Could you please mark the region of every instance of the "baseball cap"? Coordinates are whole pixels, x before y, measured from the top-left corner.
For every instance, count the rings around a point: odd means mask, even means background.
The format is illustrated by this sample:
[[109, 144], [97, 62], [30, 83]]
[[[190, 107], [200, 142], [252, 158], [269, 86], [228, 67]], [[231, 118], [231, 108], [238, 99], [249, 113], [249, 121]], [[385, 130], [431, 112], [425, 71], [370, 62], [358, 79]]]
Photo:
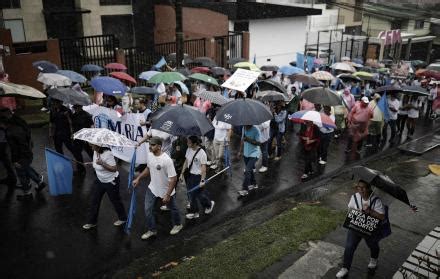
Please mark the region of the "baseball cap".
[[369, 101], [368, 97], [362, 97], [361, 100], [362, 102], [368, 104], [369, 102]]
[[152, 144], [161, 145], [162, 147], [162, 139], [160, 137], [154, 136], [149, 140], [150, 144]]

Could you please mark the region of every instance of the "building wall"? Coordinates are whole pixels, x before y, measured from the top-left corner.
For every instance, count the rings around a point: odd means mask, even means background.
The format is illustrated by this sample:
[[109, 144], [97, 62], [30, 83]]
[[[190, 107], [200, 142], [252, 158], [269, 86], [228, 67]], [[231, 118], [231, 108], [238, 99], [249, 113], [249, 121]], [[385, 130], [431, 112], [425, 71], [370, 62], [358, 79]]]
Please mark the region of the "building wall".
[[[338, 9], [339, 11], [339, 24], [343, 24], [349, 27], [359, 26], [362, 25], [362, 20], [354, 20], [354, 14], [355, 16], [354, 10], [346, 8], [341, 8], [337, 6], [331, 6], [331, 4], [329, 8], [334, 9]], [[336, 1], [336, 2], [344, 4], [353, 5], [357, 4], [355, 0], [340, 0]]]
[[367, 35], [373, 37], [377, 37], [381, 31], [384, 31], [391, 30], [391, 22], [387, 20], [375, 17], [369, 16], [364, 16], [363, 19], [362, 32]]
[[[229, 24], [228, 17], [225, 15], [205, 9], [183, 7], [182, 9], [183, 25], [184, 39], [194, 39], [218, 36], [223, 36], [228, 34]], [[175, 29], [176, 25], [174, 7], [167, 5], [155, 5], [155, 44], [175, 41]]]
[[12, 19], [22, 19], [25, 35], [26, 41], [36, 41], [47, 40], [46, 26], [44, 16], [42, 12], [43, 6], [42, 0], [21, 0], [21, 9], [3, 9], [3, 17], [5, 20]]
[[83, 22], [83, 30], [84, 36], [102, 35], [102, 30], [101, 15], [124, 15], [133, 14], [132, 5], [112, 5], [100, 6], [99, 0], [79, 0], [78, 6], [84, 9], [87, 9], [91, 11], [91, 13], [83, 14], [82, 18]]
[[414, 20], [409, 20], [408, 22], [408, 26], [407, 30], [401, 30], [410, 33], [416, 34], [416, 36], [425, 36], [430, 34], [430, 22], [426, 21], [425, 20], [423, 29], [415, 29], [415, 25], [416, 21]]
[[255, 54], [257, 65], [264, 65], [271, 64], [280, 66], [285, 65], [292, 61], [296, 60], [296, 52], [303, 52], [305, 48], [307, 19], [306, 17], [296, 17], [292, 18], [267, 19], [261, 20], [253, 20], [249, 22], [250, 43], [249, 50], [250, 61], [252, 61]]

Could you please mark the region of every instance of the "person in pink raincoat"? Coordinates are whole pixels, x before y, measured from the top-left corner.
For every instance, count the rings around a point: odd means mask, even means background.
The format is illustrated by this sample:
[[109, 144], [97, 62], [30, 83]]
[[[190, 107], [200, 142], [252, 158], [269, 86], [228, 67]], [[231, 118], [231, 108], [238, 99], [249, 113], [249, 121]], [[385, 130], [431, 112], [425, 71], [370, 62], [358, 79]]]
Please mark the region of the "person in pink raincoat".
[[355, 149], [359, 154], [362, 147], [362, 142], [364, 138], [368, 136], [368, 127], [369, 121], [372, 117], [372, 112], [368, 105], [370, 100], [366, 97], [362, 97], [361, 101], [357, 102], [351, 110], [348, 116], [348, 123], [349, 135], [347, 147], [345, 152], [348, 153]]

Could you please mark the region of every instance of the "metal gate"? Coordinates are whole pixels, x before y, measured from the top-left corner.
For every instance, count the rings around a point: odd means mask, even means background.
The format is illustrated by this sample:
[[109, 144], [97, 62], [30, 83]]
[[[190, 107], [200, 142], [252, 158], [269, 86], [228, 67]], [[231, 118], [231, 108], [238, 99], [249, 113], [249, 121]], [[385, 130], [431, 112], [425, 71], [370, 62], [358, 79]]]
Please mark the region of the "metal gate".
[[228, 67], [227, 62], [228, 64], [228, 59], [237, 58], [241, 58], [243, 50], [243, 40], [242, 33], [230, 32], [229, 36], [222, 36], [214, 37], [215, 41], [215, 59], [218, 65], [224, 67]]
[[93, 36], [59, 39], [60, 52], [62, 68], [79, 72], [83, 64], [96, 64], [102, 66], [106, 65], [108, 63], [115, 62], [116, 58], [116, 50], [119, 46], [118, 40], [116, 39], [114, 35], [99, 35]]

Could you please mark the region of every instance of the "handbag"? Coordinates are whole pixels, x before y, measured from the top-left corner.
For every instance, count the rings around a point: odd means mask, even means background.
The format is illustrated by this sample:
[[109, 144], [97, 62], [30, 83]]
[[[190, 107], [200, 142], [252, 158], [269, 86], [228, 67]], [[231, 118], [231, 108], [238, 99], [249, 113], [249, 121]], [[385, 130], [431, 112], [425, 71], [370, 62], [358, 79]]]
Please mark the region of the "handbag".
[[187, 179], [190, 175], [190, 171], [191, 169], [195, 158], [198, 153], [202, 148], [199, 148], [195, 153], [188, 168], [185, 169], [183, 173], [183, 175], [186, 182], [187, 180]]

